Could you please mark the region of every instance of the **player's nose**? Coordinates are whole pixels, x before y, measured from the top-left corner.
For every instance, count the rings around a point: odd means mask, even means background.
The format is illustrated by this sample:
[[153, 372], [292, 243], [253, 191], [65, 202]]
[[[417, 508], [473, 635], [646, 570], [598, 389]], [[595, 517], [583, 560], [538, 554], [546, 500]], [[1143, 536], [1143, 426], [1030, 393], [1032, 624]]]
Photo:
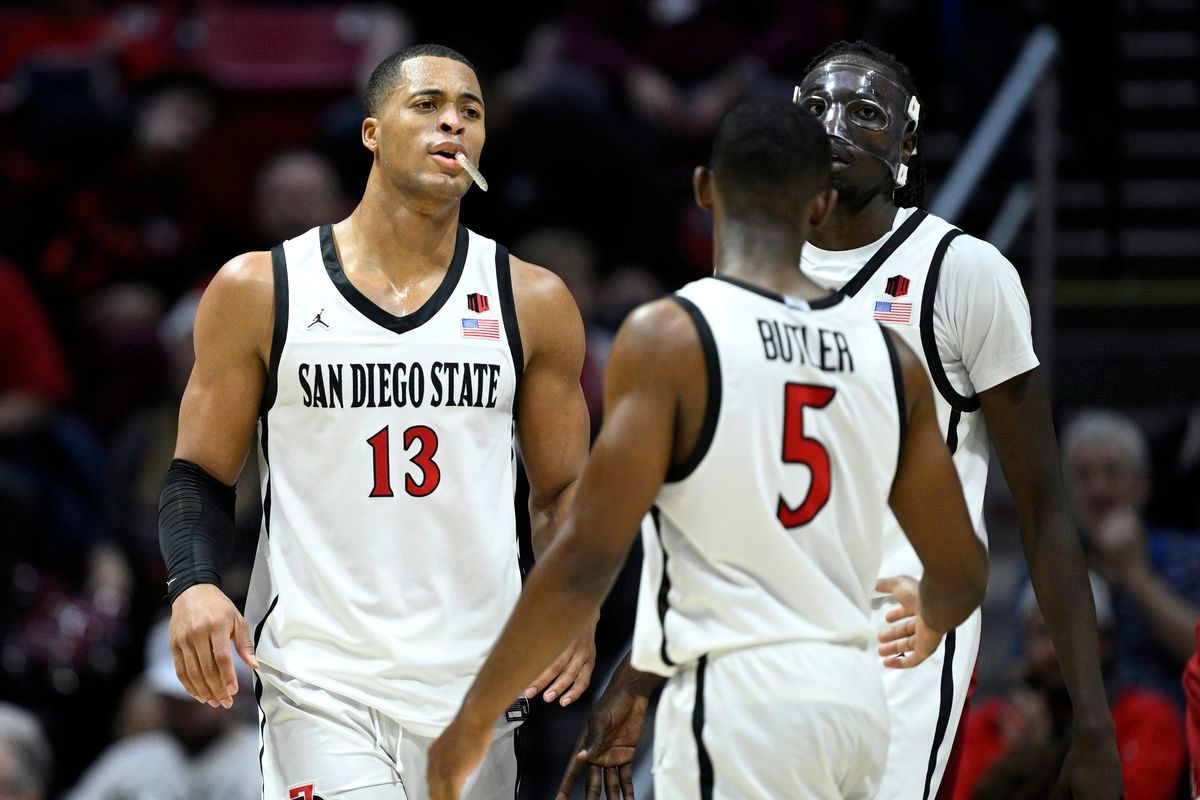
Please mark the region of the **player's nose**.
[[448, 104], [443, 110], [438, 122], [440, 132], [458, 135], [462, 133], [464, 129], [463, 117], [453, 105]]

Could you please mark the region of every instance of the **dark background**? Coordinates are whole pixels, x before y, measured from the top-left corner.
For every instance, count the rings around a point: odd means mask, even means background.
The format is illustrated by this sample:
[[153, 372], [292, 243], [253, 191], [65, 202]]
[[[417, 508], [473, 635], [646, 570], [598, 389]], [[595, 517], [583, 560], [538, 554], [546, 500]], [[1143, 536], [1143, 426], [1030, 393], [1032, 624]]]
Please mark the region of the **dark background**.
[[[55, 790], [66, 790], [109, 743], [159, 724], [152, 712], [137, 716], [145, 637], [166, 610], [156, 532], [158, 487], [173, 447], [177, 401], [191, 363], [190, 327], [199, 291], [224, 261], [350, 212], [371, 163], [359, 140], [358, 90], [378, 60], [408, 44], [430, 40], [457, 48], [476, 63], [488, 106], [488, 140], [481, 164], [492, 191], [472, 191], [463, 202], [464, 223], [563, 275], [578, 300], [590, 333], [584, 381], [595, 426], [607, 341], [630, 308], [709, 270], [707, 219], [690, 204], [689, 171], [704, 159], [717, 115], [735, 98], [756, 92], [789, 96], [809, 60], [834, 39], [866, 37], [907, 62], [925, 99], [931, 199], [1035, 25], [1055, 25], [1064, 49], [1051, 79], [1060, 84], [1054, 357], [1047, 365], [1059, 421], [1088, 406], [1116, 407], [1135, 419], [1150, 438], [1157, 472], [1149, 520], [1183, 530], [1197, 528], [1197, 454], [1186, 433], [1196, 424], [1200, 237], [1200, 145], [1196, 5], [1186, 0], [1082, 4], [931, 1], [611, 0], [400, 6], [278, 3], [52, 1], [4, 4], [0, 19], [0, 696], [37, 713], [55, 749]], [[1013, 661], [1012, 602], [1022, 569], [1012, 508], [996, 468], [989, 513], [994, 564], [979, 671], [983, 695], [1004, 693]], [[1031, 177], [1029, 120], [1022, 118], [956, 224], [983, 237], [1011, 186]], [[544, 797], [577, 732], [586, 702], [568, 712], [542, 709], [526, 731], [527, 797]], [[255, 478], [248, 474], [239, 487], [239, 542], [226, 587], [241, 604], [258, 529]], [[600, 681], [628, 637], [636, 562], [614, 592], [600, 629]], [[677, 87], [677, 104], [645, 99], [648, 69]], [[1028, 224], [1006, 253], [1026, 278], [1031, 247]]]

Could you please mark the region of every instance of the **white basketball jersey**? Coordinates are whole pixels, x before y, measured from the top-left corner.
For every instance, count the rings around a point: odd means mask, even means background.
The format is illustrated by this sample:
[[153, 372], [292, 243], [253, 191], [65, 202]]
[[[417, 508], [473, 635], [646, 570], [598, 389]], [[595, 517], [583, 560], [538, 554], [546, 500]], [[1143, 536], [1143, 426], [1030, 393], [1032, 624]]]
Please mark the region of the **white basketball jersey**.
[[516, 602], [520, 587], [514, 504], [513, 404], [523, 363], [506, 249], [459, 226], [453, 259], [441, 285], [420, 309], [404, 317], [393, 316], [372, 303], [350, 283], [338, 259], [330, 227], [322, 225], [273, 249], [276, 312], [269, 378], [259, 425], [263, 523], [246, 614], [260, 660], [278, 671], [378, 709], [420, 735], [436, 735], [449, 722]]
[[876, 322], [864, 318], [838, 295], [811, 304], [719, 276], [688, 284], [675, 298], [691, 314], [704, 347], [708, 369], [708, 413], [695, 450], [687, 463], [672, 469], [642, 532], [645, 551], [632, 662], [639, 669], [665, 675], [703, 655], [775, 643], [805, 641], [842, 644], [865, 652], [875, 638], [869, 620], [869, 602], [879, 568], [885, 512], [898, 460], [905, 415], [902, 380], [893, 348]]
[[[1028, 306], [1011, 266], [989, 245], [965, 234], [943, 219], [918, 209], [899, 209], [893, 233], [862, 263], [856, 263], [852, 253], [839, 268], [826, 270], [810, 262], [812, 248], [806, 248], [801, 267], [816, 282], [847, 295], [846, 305], [855, 309], [863, 320], [875, 320], [902, 337], [923, 363], [932, 381], [937, 416], [961, 482], [972, 524], [983, 542], [987, 542], [983, 508], [991, 445], [975, 387], [961, 356], [961, 343], [973, 333], [950, 329], [953, 322], [934, 313], [943, 263], [951, 243], [969, 246], [978, 270], [992, 271], [998, 262], [1011, 273], [1016, 289], [998, 301], [989, 293], [965, 300], [981, 306], [999, 302], [1018, 307], [1010, 316], [1024, 319], [1020, 361], [1009, 361], [1013, 375], [1037, 365], [1028, 336]], [[889, 510], [881, 576], [924, 574], [920, 560]], [[980, 308], [979, 323], [1000, 328], [1012, 325], [990, 308]], [[944, 341], [960, 343], [955, 353], [938, 346]]]

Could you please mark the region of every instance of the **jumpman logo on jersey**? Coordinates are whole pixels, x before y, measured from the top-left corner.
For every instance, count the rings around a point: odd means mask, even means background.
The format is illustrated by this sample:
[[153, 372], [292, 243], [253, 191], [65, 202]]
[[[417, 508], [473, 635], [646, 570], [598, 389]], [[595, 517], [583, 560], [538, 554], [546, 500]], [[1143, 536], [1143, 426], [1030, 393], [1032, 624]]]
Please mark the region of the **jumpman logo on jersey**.
[[323, 321], [322, 316], [324, 311], [323, 307], [314, 318], [308, 325], [307, 328], [310, 329], [315, 325], [319, 324], [328, 329], [331, 327], [327, 323]]

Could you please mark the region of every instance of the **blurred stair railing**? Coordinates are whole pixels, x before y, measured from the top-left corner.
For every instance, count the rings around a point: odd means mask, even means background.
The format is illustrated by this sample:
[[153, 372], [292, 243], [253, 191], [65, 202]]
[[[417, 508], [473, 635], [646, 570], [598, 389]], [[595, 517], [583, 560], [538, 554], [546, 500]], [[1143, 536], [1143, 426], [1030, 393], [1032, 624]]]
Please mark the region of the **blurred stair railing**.
[[1060, 36], [1052, 26], [1042, 25], [1035, 29], [976, 127], [930, 206], [930, 211], [952, 222], [961, 214], [1027, 106], [1033, 108], [1032, 185], [1020, 182], [1012, 188], [987, 236], [1002, 253], [1012, 244], [1031, 212], [1034, 216], [1031, 258], [1030, 289], [1034, 337], [1046, 382], [1050, 383], [1054, 349], [1055, 265], [1055, 216], [1057, 185], [1059, 85], [1054, 67], [1061, 50]]

